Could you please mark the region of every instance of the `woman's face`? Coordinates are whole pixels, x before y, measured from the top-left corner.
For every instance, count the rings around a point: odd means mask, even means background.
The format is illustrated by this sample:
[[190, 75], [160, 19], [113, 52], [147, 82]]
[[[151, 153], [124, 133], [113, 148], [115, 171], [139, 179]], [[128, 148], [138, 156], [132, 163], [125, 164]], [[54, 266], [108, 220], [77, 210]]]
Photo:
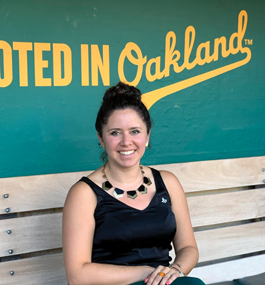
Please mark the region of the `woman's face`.
[[136, 111], [132, 109], [128, 108], [128, 109], [114, 111], [108, 120], [106, 125], [103, 126], [102, 134], [102, 138], [98, 135], [100, 142], [105, 148], [108, 155], [109, 162], [124, 167], [130, 167], [138, 164], [143, 155], [144, 155], [146, 144], [149, 140], [150, 133], [147, 135], [147, 129], [145, 124]]

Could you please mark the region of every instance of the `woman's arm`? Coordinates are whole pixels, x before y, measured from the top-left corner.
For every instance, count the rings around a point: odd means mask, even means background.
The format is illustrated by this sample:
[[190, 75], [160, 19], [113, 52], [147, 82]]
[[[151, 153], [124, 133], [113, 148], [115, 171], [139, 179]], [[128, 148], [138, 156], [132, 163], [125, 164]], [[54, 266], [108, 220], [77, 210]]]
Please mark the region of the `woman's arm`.
[[199, 256], [198, 251], [197, 245], [195, 240], [190, 218], [186, 197], [183, 189], [180, 183], [174, 174], [170, 172], [166, 171], [160, 171], [161, 175], [170, 195], [172, 205], [172, 209], [175, 215], [176, 222], [177, 226], [177, 231], [173, 241], [175, 251], [176, 255], [175, 262], [182, 266], [181, 270], [186, 276], [193, 269], [198, 261]]
[[77, 182], [70, 190], [67, 196], [63, 212], [63, 249], [65, 266], [67, 278], [69, 285], [98, 285], [113, 284], [121, 285], [133, 283], [139, 281], [144, 280], [154, 269], [148, 266], [121, 266], [105, 264], [91, 263], [92, 248], [95, 226], [94, 213], [97, 203], [97, 197], [89, 186], [83, 182]]

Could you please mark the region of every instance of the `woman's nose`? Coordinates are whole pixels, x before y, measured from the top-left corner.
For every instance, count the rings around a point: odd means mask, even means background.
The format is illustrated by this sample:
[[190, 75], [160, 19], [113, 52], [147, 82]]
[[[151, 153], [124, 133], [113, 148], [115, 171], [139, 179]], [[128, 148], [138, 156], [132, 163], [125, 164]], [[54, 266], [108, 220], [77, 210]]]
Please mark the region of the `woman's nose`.
[[131, 139], [129, 134], [123, 134], [121, 142], [122, 145], [127, 146], [131, 144]]

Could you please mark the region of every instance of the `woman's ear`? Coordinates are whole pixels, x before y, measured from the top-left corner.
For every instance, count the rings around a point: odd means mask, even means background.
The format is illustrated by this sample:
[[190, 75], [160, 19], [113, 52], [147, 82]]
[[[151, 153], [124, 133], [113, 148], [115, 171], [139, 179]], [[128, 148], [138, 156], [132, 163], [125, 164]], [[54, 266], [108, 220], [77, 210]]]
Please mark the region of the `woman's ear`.
[[150, 146], [149, 145], [150, 137], [151, 131], [151, 129], [147, 135], [146, 140], [146, 147]]
[[99, 140], [99, 142], [102, 148], [106, 148], [105, 147], [104, 143], [99, 133], [97, 133], [97, 136]]
[[147, 136], [147, 140], [149, 143], [150, 138], [151, 130], [150, 130]]

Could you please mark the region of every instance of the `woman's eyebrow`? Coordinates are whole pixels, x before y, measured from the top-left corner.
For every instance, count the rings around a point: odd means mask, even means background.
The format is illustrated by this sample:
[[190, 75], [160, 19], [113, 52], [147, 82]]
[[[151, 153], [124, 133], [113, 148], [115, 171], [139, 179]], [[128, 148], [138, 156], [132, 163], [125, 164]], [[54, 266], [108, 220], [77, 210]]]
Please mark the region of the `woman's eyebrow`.
[[120, 128], [111, 128], [106, 131], [110, 132], [108, 131], [115, 131], [113, 130], [117, 131], [118, 130], [119, 131], [123, 129]]
[[[136, 129], [142, 129], [140, 126], [137, 126], [129, 128], [129, 130]], [[120, 128], [112, 128], [108, 130], [107, 131], [119, 130], [123, 130]]]

